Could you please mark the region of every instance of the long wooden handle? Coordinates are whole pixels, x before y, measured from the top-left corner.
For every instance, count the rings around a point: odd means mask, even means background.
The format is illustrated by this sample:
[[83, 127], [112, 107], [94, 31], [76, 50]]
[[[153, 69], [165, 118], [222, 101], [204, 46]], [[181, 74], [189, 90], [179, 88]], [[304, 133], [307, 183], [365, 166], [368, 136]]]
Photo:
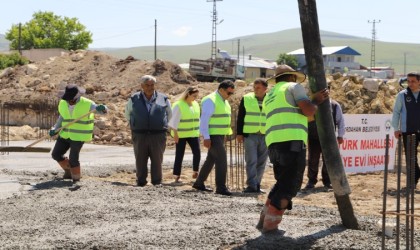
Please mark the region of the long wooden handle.
[[[56, 130], [57, 133], [61, 131], [61, 130], [70, 126], [84, 118], [90, 115], [91, 114], [96, 112], [96, 109], [94, 109], [76, 119], [71, 122], [68, 123], [64, 126], [63, 126]], [[44, 140], [50, 138], [48, 137], [52, 137], [48, 134], [40, 138], [34, 142], [25, 147], [26, 148], [32, 147], [33, 146]]]

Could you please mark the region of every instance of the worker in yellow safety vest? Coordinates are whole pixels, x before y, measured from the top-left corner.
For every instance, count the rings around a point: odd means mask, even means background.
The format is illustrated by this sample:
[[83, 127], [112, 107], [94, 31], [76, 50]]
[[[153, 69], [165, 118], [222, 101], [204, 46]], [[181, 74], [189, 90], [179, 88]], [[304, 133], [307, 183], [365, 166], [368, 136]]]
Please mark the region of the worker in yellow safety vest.
[[206, 159], [192, 188], [202, 191], [213, 191], [208, 188], [204, 184], [214, 165], [216, 169], [215, 179], [216, 185], [216, 194], [231, 196], [231, 193], [226, 186], [227, 168], [227, 157], [224, 143], [226, 135], [232, 135], [231, 122], [231, 109], [228, 98], [234, 94], [235, 85], [229, 80], [224, 80], [219, 85], [218, 90], [204, 97], [201, 102], [202, 108], [202, 112], [200, 120], [200, 132], [204, 139], [204, 145], [208, 150]]
[[302, 183], [306, 160], [307, 127], [308, 121], [307, 117], [315, 114], [317, 106], [329, 98], [329, 94], [328, 89], [324, 89], [312, 95], [312, 100], [309, 99], [303, 86], [299, 84], [305, 80], [306, 75], [296, 71], [287, 65], [280, 65], [276, 68], [275, 75], [269, 81], [275, 80], [275, 84], [264, 99], [263, 105], [266, 115], [266, 142], [270, 160], [273, 165], [274, 174], [276, 181], [270, 192], [263, 208], [260, 214], [260, 219], [256, 227], [264, 233], [277, 230], [279, 224], [286, 209], [292, 209], [292, 198], [295, 197]]
[[[94, 124], [94, 111], [105, 115], [107, 112], [107, 107], [101, 104], [97, 105], [91, 100], [80, 95], [85, 94], [85, 89], [74, 84], [70, 84], [66, 86], [64, 93], [60, 93], [61, 99], [58, 106], [59, 117], [55, 125], [50, 129], [49, 134], [51, 136], [59, 135], [52, 152], [52, 158], [57, 161], [64, 171], [63, 179], [72, 179], [74, 183], [80, 181], [81, 175], [81, 171], [79, 159], [79, 153], [84, 143], [92, 140]], [[70, 149], [69, 157], [65, 157], [65, 153]]]
[[267, 87], [268, 85], [265, 79], [258, 78], [253, 82], [253, 92], [247, 94], [242, 97], [238, 110], [237, 125], [237, 136], [236, 136], [238, 143], [244, 143], [245, 156], [247, 180], [247, 186], [243, 192], [246, 193], [258, 193], [262, 192], [261, 188], [261, 182], [264, 172], [268, 156], [268, 152], [265, 140], [266, 115], [263, 106], [263, 101], [266, 95]]

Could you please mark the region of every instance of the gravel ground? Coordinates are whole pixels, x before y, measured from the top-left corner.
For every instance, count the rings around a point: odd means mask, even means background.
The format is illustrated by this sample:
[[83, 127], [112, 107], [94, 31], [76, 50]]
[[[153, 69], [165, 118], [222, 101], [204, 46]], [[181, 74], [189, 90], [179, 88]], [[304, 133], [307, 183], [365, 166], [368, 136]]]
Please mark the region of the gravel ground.
[[[286, 212], [278, 232], [263, 235], [254, 228], [263, 204], [256, 196], [242, 194], [238, 191], [231, 197], [199, 192], [189, 188], [189, 183], [179, 186], [168, 183], [160, 187], [149, 186], [143, 187], [134, 187], [130, 181], [112, 180], [115, 173], [132, 175], [132, 166], [104, 167], [96, 168], [92, 166], [85, 174], [79, 186], [74, 186], [68, 181], [64, 181], [58, 178], [57, 171], [35, 172], [2, 170], [2, 174], [10, 175], [18, 178], [23, 187], [21, 193], [0, 201], [0, 249], [381, 249], [381, 235], [376, 225], [381, 216], [357, 216], [361, 230], [348, 230], [342, 226], [338, 210], [305, 205], [295, 205], [293, 210]], [[386, 238], [386, 249], [395, 249], [395, 238]], [[420, 233], [415, 231], [416, 249], [420, 249]], [[400, 237], [401, 248], [405, 249], [404, 231]]]

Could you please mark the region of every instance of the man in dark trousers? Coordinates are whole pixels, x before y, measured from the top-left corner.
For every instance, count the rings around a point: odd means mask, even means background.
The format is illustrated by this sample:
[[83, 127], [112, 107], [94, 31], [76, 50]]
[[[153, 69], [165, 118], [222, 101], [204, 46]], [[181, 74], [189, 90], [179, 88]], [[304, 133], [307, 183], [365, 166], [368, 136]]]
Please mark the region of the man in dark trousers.
[[[329, 189], [332, 189], [331, 183], [323, 155], [321, 146], [318, 135], [316, 123], [313, 117], [309, 119], [308, 128], [308, 167], [307, 176], [309, 180], [304, 189], [310, 189], [314, 188], [318, 180], [317, 178], [318, 174], [320, 156], [322, 156], [322, 162], [323, 162], [321, 171], [323, 186]], [[342, 144], [345, 131], [345, 126], [344, 119], [341, 107], [339, 103], [334, 100], [330, 99], [331, 109], [333, 117], [334, 124], [337, 132], [337, 140], [338, 144]]]
[[[420, 177], [420, 169], [418, 164], [417, 151], [420, 139], [420, 92], [420, 73], [416, 72], [410, 72], [407, 76], [407, 81], [408, 87], [405, 89], [399, 92], [395, 101], [392, 119], [392, 125], [394, 129], [394, 134], [397, 139], [402, 136], [405, 149], [407, 154], [406, 142], [407, 144], [407, 136], [415, 134], [415, 145], [416, 149], [415, 158], [415, 185], [417, 185], [419, 181]], [[408, 156], [406, 157], [407, 167], [409, 163]]]
[[218, 90], [204, 97], [201, 102], [202, 108], [200, 123], [200, 132], [204, 139], [204, 147], [208, 148], [208, 151], [206, 159], [192, 188], [202, 191], [213, 191], [206, 187], [204, 183], [205, 182], [213, 167], [215, 164], [216, 194], [231, 196], [231, 193], [226, 186], [227, 168], [227, 156], [225, 146], [224, 144], [226, 135], [232, 135], [231, 122], [231, 109], [228, 98], [234, 94], [235, 87], [232, 81], [228, 80], [225, 80], [219, 84]]
[[145, 75], [140, 78], [142, 91], [134, 93], [128, 101], [125, 110], [125, 118], [129, 121], [132, 134], [132, 138], [136, 162], [136, 166], [137, 186], [143, 187], [147, 184], [148, 168], [148, 160], [150, 157], [151, 163], [151, 183], [156, 186], [161, 185], [162, 177], [162, 166], [163, 156], [166, 146], [166, 135], [168, 128], [168, 121], [172, 115], [171, 106], [167, 96], [162, 93], [155, 90], [156, 78], [149, 75]]
[[[59, 117], [56, 123], [49, 132], [49, 136], [54, 136], [58, 133], [59, 135], [52, 151], [52, 158], [58, 162], [58, 163], [64, 171], [63, 179], [72, 179], [74, 183], [80, 181], [81, 175], [81, 170], [79, 158], [80, 151], [85, 142], [91, 141], [93, 136], [94, 120], [94, 113], [89, 111], [96, 111], [101, 114], [107, 114], [107, 109], [105, 105], [97, 104], [91, 100], [82, 96], [85, 92], [85, 89], [74, 84], [69, 84], [66, 87], [64, 92], [60, 94], [61, 98], [58, 108], [59, 113]], [[70, 150], [69, 157], [64, 156], [68, 150]], [[73, 121], [83, 116], [83, 118], [73, 123]], [[61, 131], [57, 132], [58, 128]]]

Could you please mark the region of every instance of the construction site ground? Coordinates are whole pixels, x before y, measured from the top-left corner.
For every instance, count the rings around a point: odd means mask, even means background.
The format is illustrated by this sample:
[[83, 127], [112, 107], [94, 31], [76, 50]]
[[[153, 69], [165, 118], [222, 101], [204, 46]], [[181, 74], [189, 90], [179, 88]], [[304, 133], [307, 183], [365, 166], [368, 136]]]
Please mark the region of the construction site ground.
[[[236, 177], [228, 176], [234, 195], [229, 197], [192, 190], [191, 153], [187, 150], [180, 185], [173, 182], [172, 169], [174, 150], [170, 148], [164, 154], [164, 179], [162, 188], [149, 185], [142, 187], [135, 187], [134, 153], [131, 147], [86, 144], [81, 153], [81, 161], [83, 177], [79, 185], [74, 185], [69, 181], [60, 179], [62, 173], [58, 166], [47, 153], [12, 153], [0, 155], [0, 221], [0, 249], [381, 249], [381, 231], [376, 222], [382, 219], [381, 213], [383, 201], [383, 172], [363, 174], [351, 174], [347, 175], [352, 191], [350, 197], [361, 230], [350, 230], [341, 225], [341, 221], [333, 191], [324, 188], [320, 182], [314, 190], [302, 190], [294, 200], [293, 210], [287, 211], [277, 232], [264, 235], [254, 228], [267, 193], [255, 195], [245, 194], [235, 186]], [[395, 209], [396, 174], [391, 171], [388, 177], [389, 187], [388, 210]], [[268, 191], [274, 182], [272, 169], [268, 164], [261, 188]], [[418, 216], [415, 220], [415, 233], [414, 242], [416, 249], [420, 248], [420, 221]], [[401, 218], [400, 245], [405, 249], [405, 218]], [[386, 249], [395, 249], [396, 234], [392, 238], [386, 237]], [[32, 141], [10, 141], [12, 146], [26, 146]], [[53, 147], [53, 142], [42, 142], [39, 147]], [[212, 173], [206, 185], [213, 186], [215, 177]], [[417, 188], [415, 202], [418, 209], [420, 192]], [[202, 162], [207, 152], [202, 152]], [[387, 216], [390, 221], [396, 217]]]

